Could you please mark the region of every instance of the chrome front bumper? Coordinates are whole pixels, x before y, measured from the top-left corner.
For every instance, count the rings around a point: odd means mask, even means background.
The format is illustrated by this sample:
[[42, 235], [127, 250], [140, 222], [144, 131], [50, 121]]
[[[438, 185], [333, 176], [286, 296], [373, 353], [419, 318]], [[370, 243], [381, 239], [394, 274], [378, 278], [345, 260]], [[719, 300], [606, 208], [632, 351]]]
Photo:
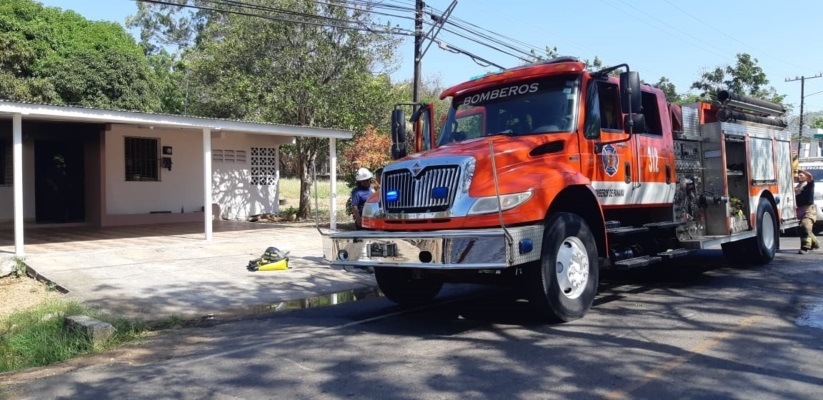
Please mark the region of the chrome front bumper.
[[501, 269], [540, 259], [543, 234], [543, 225], [507, 228], [513, 240], [508, 244], [503, 229], [446, 230], [421, 232], [363, 231], [337, 232], [324, 237], [324, 256], [335, 269], [362, 268], [379, 266], [436, 269]]

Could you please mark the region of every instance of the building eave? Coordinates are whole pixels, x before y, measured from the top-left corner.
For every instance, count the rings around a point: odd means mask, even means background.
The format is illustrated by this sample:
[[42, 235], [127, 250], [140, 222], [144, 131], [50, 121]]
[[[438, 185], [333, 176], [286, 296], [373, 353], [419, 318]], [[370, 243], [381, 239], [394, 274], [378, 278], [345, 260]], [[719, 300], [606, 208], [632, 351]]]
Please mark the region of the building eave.
[[209, 129], [213, 131], [217, 131], [291, 137], [305, 137], [349, 139], [353, 136], [351, 132], [342, 130], [264, 123], [164, 114], [159, 114], [65, 106], [59, 106], [29, 103], [25, 103], [0, 100], [0, 115], [10, 115], [19, 114], [26, 118], [34, 118], [40, 120], [114, 124], [121, 124], [169, 128], [192, 129]]

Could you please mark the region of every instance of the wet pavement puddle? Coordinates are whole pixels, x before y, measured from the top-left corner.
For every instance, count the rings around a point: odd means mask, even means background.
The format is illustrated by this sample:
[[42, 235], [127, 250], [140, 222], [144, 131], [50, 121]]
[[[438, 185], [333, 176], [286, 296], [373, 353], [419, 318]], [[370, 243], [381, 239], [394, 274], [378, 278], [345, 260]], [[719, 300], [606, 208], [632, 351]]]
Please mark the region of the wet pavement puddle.
[[810, 306], [806, 308], [804, 313], [798, 317], [797, 316], [796, 322], [798, 325], [811, 327], [823, 329], [823, 300], [816, 304]]
[[322, 307], [357, 301], [369, 298], [380, 297], [381, 295], [378, 289], [370, 287], [346, 291], [302, 299], [280, 302], [265, 306], [259, 307], [262, 312], [281, 312], [302, 309]]
[[200, 318], [197, 324], [203, 324], [216, 323], [223, 321], [253, 317], [305, 309], [325, 307], [358, 301], [370, 298], [382, 297], [382, 294], [377, 287], [365, 287], [356, 289], [343, 291], [335, 293], [315, 296], [302, 299], [291, 300], [262, 305], [252, 306], [247, 308], [206, 315]]

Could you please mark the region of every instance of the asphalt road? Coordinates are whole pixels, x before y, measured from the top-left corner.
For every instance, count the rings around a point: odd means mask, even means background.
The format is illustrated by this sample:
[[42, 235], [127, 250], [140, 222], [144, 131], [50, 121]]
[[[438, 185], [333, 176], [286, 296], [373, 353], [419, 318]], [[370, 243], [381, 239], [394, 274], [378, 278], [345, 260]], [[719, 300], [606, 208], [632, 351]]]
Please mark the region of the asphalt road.
[[782, 250], [771, 265], [754, 268], [723, 267], [719, 251], [705, 251], [699, 258], [700, 268], [670, 268], [641, 272], [604, 274], [594, 307], [584, 319], [566, 324], [545, 324], [531, 316], [527, 303], [518, 300], [509, 291], [461, 285], [448, 286], [435, 306], [405, 312], [381, 297], [328, 307], [302, 310], [201, 328], [187, 329], [139, 347], [98, 356], [66, 368], [18, 376], [3, 389], [10, 398], [93, 399], [113, 398], [242, 399], [276, 398], [299, 399], [377, 398], [382, 399], [507, 399], [572, 398], [577, 399], [668, 398], [823, 399], [823, 264], [823, 253], [796, 255], [797, 238], [782, 238]]

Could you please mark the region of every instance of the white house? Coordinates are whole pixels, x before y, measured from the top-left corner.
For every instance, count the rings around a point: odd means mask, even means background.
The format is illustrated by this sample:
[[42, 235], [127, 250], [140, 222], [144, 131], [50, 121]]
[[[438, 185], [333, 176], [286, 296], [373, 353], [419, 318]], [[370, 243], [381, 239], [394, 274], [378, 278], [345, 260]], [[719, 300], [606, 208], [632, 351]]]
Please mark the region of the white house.
[[[212, 218], [245, 219], [248, 215], [278, 211], [279, 146], [293, 142], [297, 136], [329, 138], [331, 182], [334, 193], [336, 163], [335, 140], [352, 138], [350, 131], [171, 115], [118, 111], [0, 101], [0, 222], [13, 223], [15, 228], [15, 247], [17, 255], [23, 255], [23, 230], [26, 224], [48, 224], [81, 223], [99, 227], [157, 223], [203, 221], [205, 238], [211, 239]], [[335, 213], [333, 200], [330, 204], [332, 219]]]

